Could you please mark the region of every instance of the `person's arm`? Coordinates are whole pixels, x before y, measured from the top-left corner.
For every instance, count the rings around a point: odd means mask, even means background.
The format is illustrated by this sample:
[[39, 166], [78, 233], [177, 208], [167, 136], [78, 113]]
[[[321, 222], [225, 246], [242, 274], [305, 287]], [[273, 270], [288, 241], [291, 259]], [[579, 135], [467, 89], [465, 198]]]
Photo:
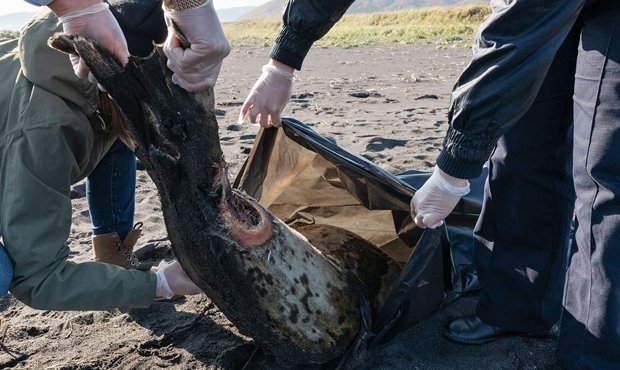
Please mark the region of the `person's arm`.
[[303, 61], [314, 42], [323, 37], [345, 13], [354, 0], [329, 1], [325, 0], [301, 0], [295, 1], [289, 0], [283, 13], [282, 26], [270, 54], [270, 60], [262, 69], [262, 73], [243, 104], [238, 120], [241, 124], [247, 116], [251, 123], [260, 123], [262, 127], [280, 126], [280, 115], [290, 99], [292, 92], [292, 81], [294, 77], [293, 70], [301, 70]]
[[77, 264], [67, 261], [69, 250], [66, 243], [70, 231], [72, 216], [69, 179], [79, 172], [77, 160], [88, 148], [88, 144], [68, 146], [66, 136], [76, 142], [82, 142], [74, 134], [73, 130], [59, 121], [57, 129], [46, 124], [23, 131], [14, 131], [3, 136], [3, 144], [0, 148], [0, 226], [3, 242], [13, 263], [14, 277], [10, 291], [24, 303], [38, 309], [73, 310], [104, 310], [122, 306], [146, 307], [152, 303], [156, 293], [156, 273], [125, 269], [104, 263], [89, 262]]
[[558, 50], [573, 27], [584, 5], [585, 0], [568, 2], [559, 0], [517, 0], [510, 2], [492, 2], [492, 14], [481, 27], [475, 41], [473, 59], [458, 80], [452, 92], [452, 99], [449, 111], [450, 126], [444, 139], [444, 146], [437, 159], [437, 165], [431, 178], [416, 193], [411, 202], [411, 215], [418, 227], [437, 227], [452, 211], [462, 196], [468, 192], [469, 186], [465, 179], [475, 178], [481, 174], [483, 164], [487, 161], [499, 138], [523, 116], [532, 104]]
[[300, 71], [303, 61], [314, 42], [321, 38], [340, 20], [354, 0], [299, 0], [295, 1], [289, 0], [283, 13], [282, 26], [270, 54], [270, 58]]
[[480, 175], [483, 164], [487, 161], [499, 138], [526, 113], [534, 100], [558, 49], [574, 25], [584, 5], [585, 0], [574, 1], [550, 0], [517, 0], [511, 2], [493, 1], [491, 15], [481, 27], [475, 41], [473, 59], [458, 79], [452, 93], [449, 115], [450, 126], [445, 137], [443, 149], [437, 160], [437, 166], [450, 175], [460, 178], [474, 178]]

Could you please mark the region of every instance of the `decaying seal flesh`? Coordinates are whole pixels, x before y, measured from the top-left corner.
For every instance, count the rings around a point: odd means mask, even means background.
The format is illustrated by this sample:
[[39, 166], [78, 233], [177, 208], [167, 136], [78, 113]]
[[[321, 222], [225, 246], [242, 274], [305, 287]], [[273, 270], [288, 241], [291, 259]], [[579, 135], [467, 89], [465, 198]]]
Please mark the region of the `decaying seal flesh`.
[[[231, 189], [219, 140], [212, 88], [199, 94], [189, 93], [172, 83], [165, 56], [158, 46], [149, 58], [131, 58], [124, 68], [104, 50], [93, 42], [82, 37], [57, 34], [50, 41], [51, 46], [66, 52], [77, 52], [86, 62], [97, 79], [107, 90], [127, 119], [130, 133], [136, 145], [136, 154], [144, 163], [159, 192], [166, 226], [174, 253], [187, 273], [239, 330], [279, 358], [298, 364], [323, 363], [333, 360], [345, 353], [361, 336], [370, 305], [375, 308], [386, 294], [386, 284], [381, 284], [381, 276], [396, 275], [384, 256], [371, 254], [372, 263], [368, 263], [368, 258], [360, 258], [356, 247], [344, 248], [342, 253], [329, 252], [329, 258], [308, 242], [306, 238], [279, 220], [254, 200], [240, 192]], [[369, 277], [364, 289], [355, 289], [360, 280], [354, 278], [346, 263], [347, 255], [353, 261], [349, 266], [364, 264], [361, 275]], [[341, 232], [336, 238], [342, 245], [353, 239]], [[316, 240], [324, 231], [313, 229], [311, 233]]]

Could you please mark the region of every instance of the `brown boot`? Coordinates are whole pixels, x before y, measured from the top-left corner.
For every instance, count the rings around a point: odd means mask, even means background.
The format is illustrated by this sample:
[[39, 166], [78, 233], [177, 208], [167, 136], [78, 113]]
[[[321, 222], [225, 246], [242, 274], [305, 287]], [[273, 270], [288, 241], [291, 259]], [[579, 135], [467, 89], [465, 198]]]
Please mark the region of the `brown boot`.
[[133, 254], [133, 249], [137, 241], [141, 234], [142, 223], [137, 223], [132, 230], [131, 229], [125, 239], [122, 243], [117, 233], [111, 233], [92, 236], [93, 250], [95, 261], [112, 264], [128, 269], [141, 269], [140, 263]]

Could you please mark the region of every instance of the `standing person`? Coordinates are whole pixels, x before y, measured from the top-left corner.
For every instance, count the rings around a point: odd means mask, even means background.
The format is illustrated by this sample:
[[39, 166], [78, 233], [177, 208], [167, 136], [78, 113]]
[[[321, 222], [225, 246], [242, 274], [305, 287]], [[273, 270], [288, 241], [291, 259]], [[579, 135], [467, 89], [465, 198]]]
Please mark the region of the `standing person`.
[[[620, 157], [614, 152], [620, 133], [620, 8], [613, 2], [544, 0], [491, 1], [493, 13], [481, 28], [475, 43], [473, 60], [460, 77], [453, 91], [449, 117], [450, 125], [433, 175], [412, 200], [412, 216], [419, 227], [438, 227], [468, 189], [468, 179], [478, 177], [486, 160], [491, 156], [482, 214], [475, 229], [475, 257], [481, 281], [482, 291], [476, 314], [449, 322], [443, 333], [453, 341], [470, 344], [484, 343], [508, 335], [553, 335], [562, 311], [561, 330], [558, 347], [558, 359], [566, 368], [615, 368], [620, 362], [618, 324], [620, 320], [620, 234], [620, 185], [617, 179], [620, 168]], [[289, 98], [291, 76], [267, 71], [257, 81], [245, 102], [240, 117], [267, 127], [279, 125], [279, 115]], [[290, 1], [284, 14], [284, 23], [271, 56], [273, 61], [283, 63], [284, 57], [274, 52], [281, 46], [293, 50], [292, 41], [301, 37], [307, 47], [292, 53], [299, 64], [288, 64], [289, 70], [299, 67], [312, 40], [304, 38], [299, 25], [311, 24], [313, 30], [329, 29], [341, 14], [335, 11], [315, 23], [305, 21], [317, 19], [314, 9], [323, 9], [323, 1]], [[572, 247], [562, 310], [561, 301], [570, 226], [574, 208], [578, 224], [575, 242]]]
[[[69, 249], [65, 243], [69, 235], [72, 218], [70, 186], [89, 175], [88, 197], [90, 209], [96, 234], [112, 230], [117, 241], [126, 240], [132, 233], [135, 160], [132, 153], [115, 138], [122, 133], [122, 116], [112, 101], [93, 84], [77, 78], [67, 57], [47, 46], [47, 41], [54, 33], [62, 30], [62, 25], [51, 11], [37, 14], [22, 30], [18, 39], [3, 41], [0, 45], [0, 165], [0, 251], [6, 251], [12, 265], [13, 275], [10, 289], [14, 296], [33, 308], [61, 310], [102, 310], [123, 306], [146, 307], [157, 297], [200, 293], [176, 261], [156, 272], [127, 269], [118, 266], [129, 262], [114, 249], [113, 257], [120, 263], [89, 262], [76, 264], [68, 261]], [[153, 40], [161, 40], [165, 34], [159, 2], [151, 0], [132, 1], [124, 0], [111, 1], [113, 10], [126, 30], [130, 51], [143, 55], [151, 50]], [[154, 27], [149, 21], [151, 16], [157, 17], [157, 12], [140, 14], [130, 11], [132, 3], [159, 10], [159, 22]]]
[[450, 112], [450, 126], [433, 176], [441, 181], [428, 181], [411, 200], [416, 223], [421, 227], [430, 227], [449, 214], [460, 197], [448, 189], [478, 175], [483, 163], [491, 156], [482, 213], [475, 230], [476, 247], [475, 254], [482, 290], [476, 313], [448, 323], [443, 333], [451, 340], [467, 344], [480, 344], [508, 335], [531, 334], [548, 335], [559, 318], [564, 274], [562, 263], [566, 258], [573, 204], [578, 223], [565, 285], [557, 356], [564, 368], [616, 369], [620, 363], [620, 236], [620, 157], [617, 152], [620, 130], [620, 8], [615, 2], [574, 1], [512, 2], [493, 2], [493, 14], [481, 28], [475, 44], [473, 60], [460, 77], [453, 91]]

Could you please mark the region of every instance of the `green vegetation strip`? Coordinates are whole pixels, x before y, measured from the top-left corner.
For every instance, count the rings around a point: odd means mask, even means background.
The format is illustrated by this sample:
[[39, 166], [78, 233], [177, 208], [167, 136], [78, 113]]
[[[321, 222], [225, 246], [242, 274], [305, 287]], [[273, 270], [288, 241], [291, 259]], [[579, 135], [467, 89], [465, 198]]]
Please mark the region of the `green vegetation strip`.
[[[347, 15], [321, 40], [316, 45], [320, 47], [332, 46], [345, 47], [352, 47], [368, 45], [379, 45], [425, 43], [434, 43], [440, 46], [451, 45], [469, 46], [477, 29], [490, 13], [489, 5], [468, 5], [455, 7], [437, 7], [367, 14], [355, 14]], [[280, 27], [280, 20], [254, 20], [227, 23], [223, 26], [226, 34], [233, 46], [270, 46]]]

